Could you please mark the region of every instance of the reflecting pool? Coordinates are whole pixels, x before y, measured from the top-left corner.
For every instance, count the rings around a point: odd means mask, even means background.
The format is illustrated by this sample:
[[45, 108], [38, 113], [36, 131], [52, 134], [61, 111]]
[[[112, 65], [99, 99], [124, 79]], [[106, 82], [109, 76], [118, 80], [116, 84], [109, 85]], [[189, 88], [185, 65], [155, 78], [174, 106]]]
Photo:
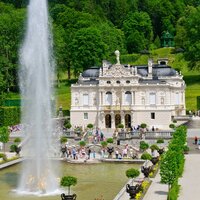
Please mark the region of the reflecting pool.
[[[103, 200], [112, 200], [128, 180], [125, 174], [126, 170], [133, 167], [138, 169], [141, 165], [129, 164], [122, 164], [124, 163], [117, 164], [111, 163], [89, 164], [71, 164], [62, 162], [60, 167], [61, 171], [61, 177], [70, 175], [77, 177], [78, 181], [77, 185], [71, 187], [72, 191], [77, 194], [77, 200], [95, 200], [95, 198], [100, 198], [102, 194]], [[2, 200], [40, 200], [38, 199], [45, 200], [61, 200], [60, 195], [54, 196], [44, 196], [40, 197], [34, 196], [23, 196], [16, 194], [13, 190], [17, 188], [18, 179], [20, 175], [21, 163], [16, 165], [2, 170], [0, 170], [0, 189], [1, 187], [0, 198]], [[65, 190], [67, 194], [67, 187]]]

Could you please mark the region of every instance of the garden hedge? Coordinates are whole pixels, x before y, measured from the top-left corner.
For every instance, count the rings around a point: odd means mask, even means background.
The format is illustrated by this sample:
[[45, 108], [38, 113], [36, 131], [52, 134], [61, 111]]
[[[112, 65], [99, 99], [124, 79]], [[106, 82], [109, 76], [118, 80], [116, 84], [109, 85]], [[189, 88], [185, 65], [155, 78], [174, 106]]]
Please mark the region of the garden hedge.
[[21, 110], [20, 107], [0, 107], [0, 126], [10, 126], [15, 125], [20, 123], [20, 114]]

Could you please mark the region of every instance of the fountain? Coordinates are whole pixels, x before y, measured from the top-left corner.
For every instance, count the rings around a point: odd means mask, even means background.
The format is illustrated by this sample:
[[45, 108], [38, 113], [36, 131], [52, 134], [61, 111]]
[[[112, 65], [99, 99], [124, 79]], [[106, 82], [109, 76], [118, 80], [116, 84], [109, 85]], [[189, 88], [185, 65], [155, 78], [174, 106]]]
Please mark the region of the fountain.
[[[54, 143], [56, 135], [52, 133], [54, 132], [52, 117], [53, 117], [52, 110], [51, 100], [53, 96], [53, 81], [54, 63], [52, 57], [52, 52], [51, 48], [52, 46], [51, 35], [49, 30], [48, 11], [47, 0], [30, 0], [30, 3], [28, 7], [28, 15], [26, 35], [20, 51], [20, 68], [19, 73], [20, 85], [22, 100], [22, 117], [23, 131], [26, 138], [23, 146], [22, 147], [22, 154], [25, 158], [23, 164], [19, 186], [17, 191], [24, 194], [35, 194], [37, 195], [55, 193], [59, 187], [58, 182], [56, 179], [57, 176], [51, 162], [50, 157], [56, 153], [51, 150], [55, 150], [58, 145]], [[56, 171], [60, 171], [57, 168]]]

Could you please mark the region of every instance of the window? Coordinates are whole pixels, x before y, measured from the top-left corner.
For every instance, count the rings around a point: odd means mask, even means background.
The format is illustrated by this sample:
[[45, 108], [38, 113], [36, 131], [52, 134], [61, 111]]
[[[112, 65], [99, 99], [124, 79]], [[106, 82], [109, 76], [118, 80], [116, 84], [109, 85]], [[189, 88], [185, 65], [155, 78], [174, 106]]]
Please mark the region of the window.
[[131, 105], [132, 101], [132, 98], [131, 93], [132, 92], [129, 91], [125, 92], [125, 105]]
[[125, 82], [128, 84], [131, 82], [128, 80]]
[[111, 81], [107, 81], [107, 84], [111, 84]]
[[117, 84], [121, 84], [120, 83], [119, 79], [118, 81], [116, 81]]
[[161, 97], [161, 103], [163, 106], [164, 102], [164, 97]]
[[89, 105], [89, 98], [88, 94], [83, 94], [83, 106], [85, 106]]
[[179, 94], [178, 91], [175, 95], [175, 104], [178, 105], [180, 103], [179, 98]]
[[84, 113], [84, 120], [87, 120], [88, 118], [88, 113]]
[[155, 119], [155, 113], [151, 113], [151, 119]]
[[145, 105], [145, 99], [146, 98], [142, 97], [142, 105]]
[[105, 104], [108, 105], [112, 105], [112, 93], [110, 92], [106, 92]]
[[149, 104], [151, 105], [155, 105], [156, 103], [156, 94], [154, 93], [150, 93], [149, 100]]

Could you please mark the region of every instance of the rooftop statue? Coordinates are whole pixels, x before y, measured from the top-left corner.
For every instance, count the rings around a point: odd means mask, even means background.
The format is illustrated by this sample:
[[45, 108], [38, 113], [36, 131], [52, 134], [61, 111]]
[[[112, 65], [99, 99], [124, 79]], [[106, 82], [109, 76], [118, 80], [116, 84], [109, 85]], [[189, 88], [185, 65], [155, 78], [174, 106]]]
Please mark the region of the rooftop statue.
[[117, 63], [115, 64], [120, 64], [120, 54], [119, 50], [116, 50], [115, 52]]

